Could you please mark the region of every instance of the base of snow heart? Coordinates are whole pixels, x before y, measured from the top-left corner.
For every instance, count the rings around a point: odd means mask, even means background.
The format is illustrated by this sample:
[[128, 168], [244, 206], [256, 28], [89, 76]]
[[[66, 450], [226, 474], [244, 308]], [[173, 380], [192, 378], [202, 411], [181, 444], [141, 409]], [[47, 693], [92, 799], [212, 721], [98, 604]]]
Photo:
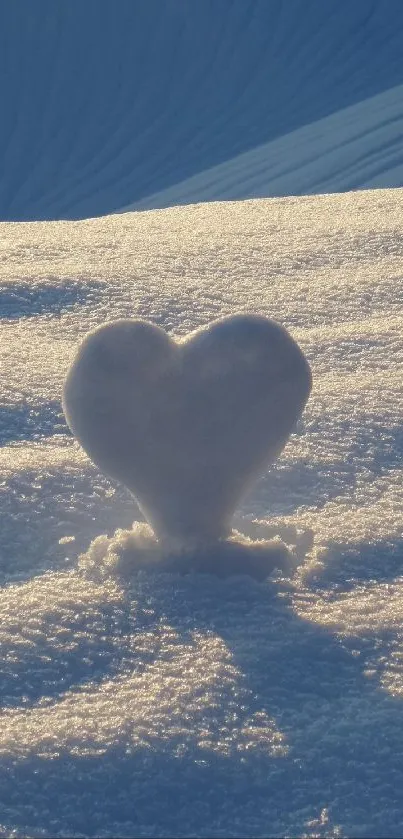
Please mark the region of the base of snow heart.
[[274, 573], [280, 572], [281, 576], [290, 576], [301, 562], [301, 557], [296, 545], [286, 545], [280, 538], [254, 540], [235, 530], [225, 539], [208, 546], [173, 552], [157, 541], [153, 532], [148, 524], [141, 522], [135, 522], [131, 531], [117, 530], [113, 536], [101, 535], [92, 542], [89, 548], [79, 559], [79, 567], [84, 576], [98, 583], [110, 577], [129, 583], [138, 571], [165, 573], [173, 573], [182, 575], [195, 574], [209, 574], [224, 580], [237, 575], [245, 575], [260, 583]]
[[142, 320], [128, 319], [108, 323], [88, 334], [80, 347], [66, 379], [63, 396], [63, 407], [69, 426], [93, 462], [105, 473], [125, 485], [133, 494], [160, 543], [174, 551], [206, 547], [230, 536], [232, 516], [247, 490], [281, 452], [310, 395], [311, 373], [305, 356], [286, 330], [277, 323], [263, 316], [239, 314], [216, 321], [179, 340], [173, 340], [162, 328]]

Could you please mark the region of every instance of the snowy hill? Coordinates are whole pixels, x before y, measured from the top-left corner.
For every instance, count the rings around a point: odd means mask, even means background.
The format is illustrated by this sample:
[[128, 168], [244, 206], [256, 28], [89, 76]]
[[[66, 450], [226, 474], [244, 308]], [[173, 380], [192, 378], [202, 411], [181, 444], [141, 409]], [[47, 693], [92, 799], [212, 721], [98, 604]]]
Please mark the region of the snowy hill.
[[403, 153], [401, 143], [403, 64], [403, 6], [400, 0], [197, 0], [119, 0], [118, 5], [104, 0], [62, 3], [45, 0], [33, 3], [16, 0], [0, 4], [1, 121], [0, 126], [0, 218], [6, 220], [77, 218], [102, 215], [130, 206], [165, 206], [186, 201], [283, 195], [403, 185]]
[[[403, 734], [402, 411], [403, 152], [401, 142], [403, 111], [403, 4], [398, 0], [74, 0], [68, 2], [14, 0], [0, 4], [1, 119], [0, 124], [0, 677], [0, 838], [65, 837], [240, 837], [359, 837], [398, 838], [402, 834]], [[272, 317], [284, 325], [305, 354], [313, 374], [313, 393], [283, 453], [237, 509], [233, 522], [246, 544], [235, 574], [218, 578], [216, 549], [205, 549], [206, 573], [188, 573], [163, 563], [130, 492], [98, 471], [69, 432], [61, 407], [63, 383], [79, 343], [87, 332], [113, 318], [143, 317], [179, 338], [211, 321], [240, 311]], [[250, 548], [261, 539], [284, 540], [292, 569], [257, 578]]]
[[240, 200], [260, 197], [339, 192], [359, 188], [374, 188], [386, 186], [399, 186], [403, 184], [403, 162], [401, 138], [403, 133], [403, 84], [386, 92], [344, 109], [243, 154], [129, 205], [125, 210], [159, 208], [205, 201]]
[[[0, 759], [1, 837], [105, 836], [137, 837], [400, 836], [403, 815], [402, 666], [402, 358], [402, 190], [379, 191], [208, 204], [80, 221], [1, 225], [1, 530], [0, 544], [2, 580], [0, 633], [2, 653]], [[302, 421], [283, 454], [238, 511], [236, 526], [255, 537], [279, 535], [294, 549], [301, 567], [293, 578], [277, 576], [260, 583], [247, 575], [220, 580], [213, 575], [181, 575], [132, 569], [127, 530], [139, 516], [130, 494], [98, 473], [69, 434], [59, 405], [62, 383], [78, 342], [86, 331], [109, 318], [140, 314], [178, 335], [234, 310], [272, 315], [287, 327], [309, 358], [315, 384]]]

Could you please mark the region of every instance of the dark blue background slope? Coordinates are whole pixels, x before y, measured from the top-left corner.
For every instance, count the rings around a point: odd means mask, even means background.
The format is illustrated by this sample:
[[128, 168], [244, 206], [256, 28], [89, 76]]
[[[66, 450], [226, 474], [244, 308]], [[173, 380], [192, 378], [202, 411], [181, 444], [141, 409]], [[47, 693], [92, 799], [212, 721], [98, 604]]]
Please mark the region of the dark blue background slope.
[[295, 129], [403, 82], [403, 3], [399, 0], [202, 0], [71, 0], [67, 4], [51, 0], [0, 0], [0, 219], [77, 218], [108, 213]]

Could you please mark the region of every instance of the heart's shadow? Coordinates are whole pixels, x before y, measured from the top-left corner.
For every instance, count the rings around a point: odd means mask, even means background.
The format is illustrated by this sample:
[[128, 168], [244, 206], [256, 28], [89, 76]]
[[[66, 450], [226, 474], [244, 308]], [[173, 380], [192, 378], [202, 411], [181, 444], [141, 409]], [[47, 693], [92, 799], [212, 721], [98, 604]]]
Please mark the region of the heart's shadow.
[[[216, 675], [217, 693], [211, 693], [211, 703], [202, 704], [199, 712], [191, 709], [191, 697], [201, 695], [198, 684], [189, 679], [189, 713], [166, 737], [150, 732], [142, 746], [131, 740], [130, 726], [101, 747], [98, 740], [87, 736], [82, 749], [64, 747], [50, 758], [33, 754], [15, 762], [10, 775], [4, 761], [0, 767], [5, 821], [17, 795], [19, 816], [23, 829], [42, 829], [44, 821], [63, 835], [74, 832], [87, 835], [234, 836], [262, 835], [262, 825], [270, 824], [270, 835], [318, 835], [310, 825], [327, 807], [331, 823], [319, 835], [368, 835], [398, 837], [402, 817], [400, 756], [403, 750], [403, 703], [365, 675], [369, 655], [368, 638], [354, 639], [354, 656], [343, 639], [327, 627], [298, 613], [293, 585], [281, 578], [260, 584], [245, 576], [222, 581], [210, 576], [166, 574], [154, 569], [133, 576], [115, 618], [118, 624], [130, 614], [132, 638], [145, 629], [157, 635], [162, 624], [173, 628], [181, 645], [192, 645], [195, 636], [220, 638], [230, 654], [235, 673], [232, 687], [220, 686], [220, 675]], [[286, 750], [276, 754], [264, 742], [243, 751], [236, 740], [226, 749], [201, 747], [198, 713], [207, 729], [228, 738], [229, 724], [238, 731], [259, 714], [271, 720], [284, 737]], [[133, 666], [144, 658], [140, 647], [137, 653], [132, 648]], [[164, 660], [164, 652], [156, 644], [155, 663]], [[175, 677], [186, 683], [188, 675], [184, 669]], [[104, 677], [110, 677], [110, 665], [105, 661]], [[46, 807], [38, 807], [46, 790]], [[374, 649], [383, 639], [374, 637]]]

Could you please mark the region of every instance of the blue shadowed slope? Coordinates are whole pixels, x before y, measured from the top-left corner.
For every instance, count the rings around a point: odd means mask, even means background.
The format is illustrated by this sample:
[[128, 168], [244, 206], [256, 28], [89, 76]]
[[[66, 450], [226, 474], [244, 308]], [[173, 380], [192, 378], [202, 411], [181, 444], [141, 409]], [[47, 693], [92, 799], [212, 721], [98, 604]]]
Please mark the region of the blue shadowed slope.
[[[403, 4], [398, 0], [180, 0], [92, 0], [57, 3], [53, 0], [15, 1], [0, 4], [0, 81], [1, 89], [0, 158], [0, 218], [8, 220], [74, 218], [105, 214], [136, 202], [268, 142], [403, 83]], [[355, 171], [341, 188], [357, 188], [361, 182]]]

